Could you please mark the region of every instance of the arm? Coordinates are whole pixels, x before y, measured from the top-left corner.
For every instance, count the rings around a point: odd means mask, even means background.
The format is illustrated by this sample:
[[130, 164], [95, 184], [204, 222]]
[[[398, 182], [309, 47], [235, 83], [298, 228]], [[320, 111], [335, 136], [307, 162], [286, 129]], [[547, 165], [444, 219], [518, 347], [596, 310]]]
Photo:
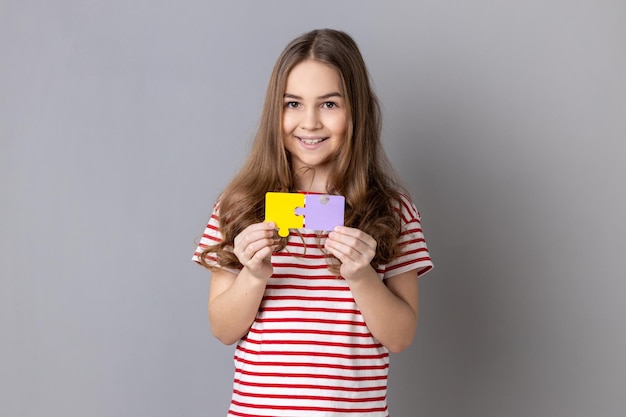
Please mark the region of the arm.
[[243, 266], [238, 275], [225, 270], [220, 270], [213, 272], [211, 280], [208, 313], [212, 331], [216, 338], [225, 344], [230, 344], [234, 343], [246, 334], [256, 315], [263, 296], [266, 284], [273, 271], [270, 260], [275, 243], [274, 238], [274, 223], [258, 223], [248, 227], [234, 239], [234, 252]]
[[373, 336], [392, 352], [397, 353], [409, 347], [413, 340], [416, 331], [418, 320], [418, 287], [417, 270], [409, 271], [387, 279], [383, 282], [372, 268], [370, 273], [363, 275], [360, 279], [349, 282], [354, 297]]
[[376, 241], [370, 236], [357, 229], [344, 227], [340, 227], [330, 234], [326, 242], [326, 248], [342, 262], [340, 273], [347, 280], [357, 304], [373, 336], [392, 352], [399, 352], [407, 348], [412, 342], [418, 322], [418, 289], [417, 270], [408, 271], [382, 281], [370, 264], [374, 256], [376, 248]]

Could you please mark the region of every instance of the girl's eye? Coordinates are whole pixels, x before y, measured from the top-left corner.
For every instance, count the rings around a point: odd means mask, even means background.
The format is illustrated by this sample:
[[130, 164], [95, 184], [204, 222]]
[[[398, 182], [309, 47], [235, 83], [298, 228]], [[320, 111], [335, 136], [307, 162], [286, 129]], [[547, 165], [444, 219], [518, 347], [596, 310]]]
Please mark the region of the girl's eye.
[[337, 104], [334, 102], [325, 102], [323, 105], [324, 109], [325, 108], [333, 109], [337, 107]]
[[288, 102], [285, 104], [287, 108], [291, 108], [294, 109], [299, 107], [299, 103], [297, 102]]

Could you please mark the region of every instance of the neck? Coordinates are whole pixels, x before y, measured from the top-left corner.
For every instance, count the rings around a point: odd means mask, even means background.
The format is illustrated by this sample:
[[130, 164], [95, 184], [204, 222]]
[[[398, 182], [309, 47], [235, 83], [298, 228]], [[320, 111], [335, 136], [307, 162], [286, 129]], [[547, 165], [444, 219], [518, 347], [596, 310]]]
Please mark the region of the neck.
[[296, 186], [298, 190], [319, 193], [327, 193], [327, 182], [328, 176], [324, 169], [320, 168], [302, 167], [296, 171]]

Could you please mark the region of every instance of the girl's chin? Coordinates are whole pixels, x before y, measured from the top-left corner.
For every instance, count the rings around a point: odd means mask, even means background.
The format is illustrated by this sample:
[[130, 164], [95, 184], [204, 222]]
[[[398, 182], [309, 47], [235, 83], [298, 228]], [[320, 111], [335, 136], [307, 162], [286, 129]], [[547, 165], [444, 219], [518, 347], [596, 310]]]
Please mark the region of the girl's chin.
[[307, 171], [314, 170], [318, 170], [327, 169], [331, 160], [330, 158], [322, 159], [308, 159], [304, 160], [292, 157], [292, 165], [294, 170], [300, 173], [303, 173]]

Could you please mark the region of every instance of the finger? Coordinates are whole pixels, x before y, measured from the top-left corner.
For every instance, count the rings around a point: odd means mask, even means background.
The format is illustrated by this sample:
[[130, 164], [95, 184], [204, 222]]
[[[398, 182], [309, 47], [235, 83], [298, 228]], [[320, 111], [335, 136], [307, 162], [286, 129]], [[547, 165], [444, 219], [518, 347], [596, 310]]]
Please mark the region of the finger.
[[332, 241], [327, 241], [325, 247], [336, 257], [343, 263], [361, 263], [368, 264], [373, 256], [373, 251], [366, 251], [362, 249], [360, 250], [346, 243], [330, 240]]
[[[325, 247], [344, 264], [366, 265], [370, 263], [375, 256], [376, 248], [375, 246], [369, 246], [362, 241], [356, 238], [340, 234], [336, 234], [333, 232], [327, 241]], [[375, 244], [376, 240], [372, 240]]]
[[268, 261], [268, 259], [271, 259], [272, 251], [272, 247], [266, 246], [255, 252], [253, 256], [248, 260], [247, 265], [253, 268], [258, 266]]
[[261, 230], [258, 231], [243, 233], [235, 239], [235, 244], [234, 251], [236, 255], [242, 254], [245, 259], [252, 258], [256, 252], [267, 246], [274, 246], [276, 243], [274, 239], [273, 232], [270, 230]]
[[260, 239], [250, 243], [246, 248], [245, 251], [249, 256], [250, 258], [255, 257], [258, 252], [268, 248], [272, 251], [275, 244], [274, 240], [270, 238], [266, 238], [264, 239]]
[[262, 222], [253, 224], [247, 226], [244, 230], [240, 232], [238, 236], [245, 236], [250, 234], [266, 232], [267, 231], [271, 231], [275, 229], [275, 224], [272, 222]]
[[[362, 240], [356, 237], [334, 232], [330, 232], [328, 240], [331, 246], [335, 246], [338, 248], [345, 246], [361, 254], [368, 256], [373, 253], [376, 249], [376, 242], [374, 239]], [[345, 253], [348, 253], [346, 248], [341, 250]]]
[[333, 239], [338, 239], [344, 242], [348, 242], [350, 241], [343, 238], [351, 238], [359, 241], [369, 247], [376, 247], [377, 243], [373, 237], [366, 233], [358, 229], [342, 226], [336, 226], [331, 234]]
[[343, 263], [345, 263], [352, 260], [349, 254], [351, 248], [346, 245], [339, 242], [335, 242], [327, 240], [325, 244], [325, 247], [329, 252]]
[[242, 231], [239, 235], [236, 236], [234, 241], [235, 245], [246, 246], [250, 245], [250, 244], [259, 240], [264, 239], [272, 238], [274, 235], [274, 223], [258, 223], [249, 226]]
[[246, 245], [238, 244], [233, 248], [233, 252], [239, 261], [244, 265], [271, 257], [273, 251], [276, 244], [272, 238], [264, 239], [257, 240]]

